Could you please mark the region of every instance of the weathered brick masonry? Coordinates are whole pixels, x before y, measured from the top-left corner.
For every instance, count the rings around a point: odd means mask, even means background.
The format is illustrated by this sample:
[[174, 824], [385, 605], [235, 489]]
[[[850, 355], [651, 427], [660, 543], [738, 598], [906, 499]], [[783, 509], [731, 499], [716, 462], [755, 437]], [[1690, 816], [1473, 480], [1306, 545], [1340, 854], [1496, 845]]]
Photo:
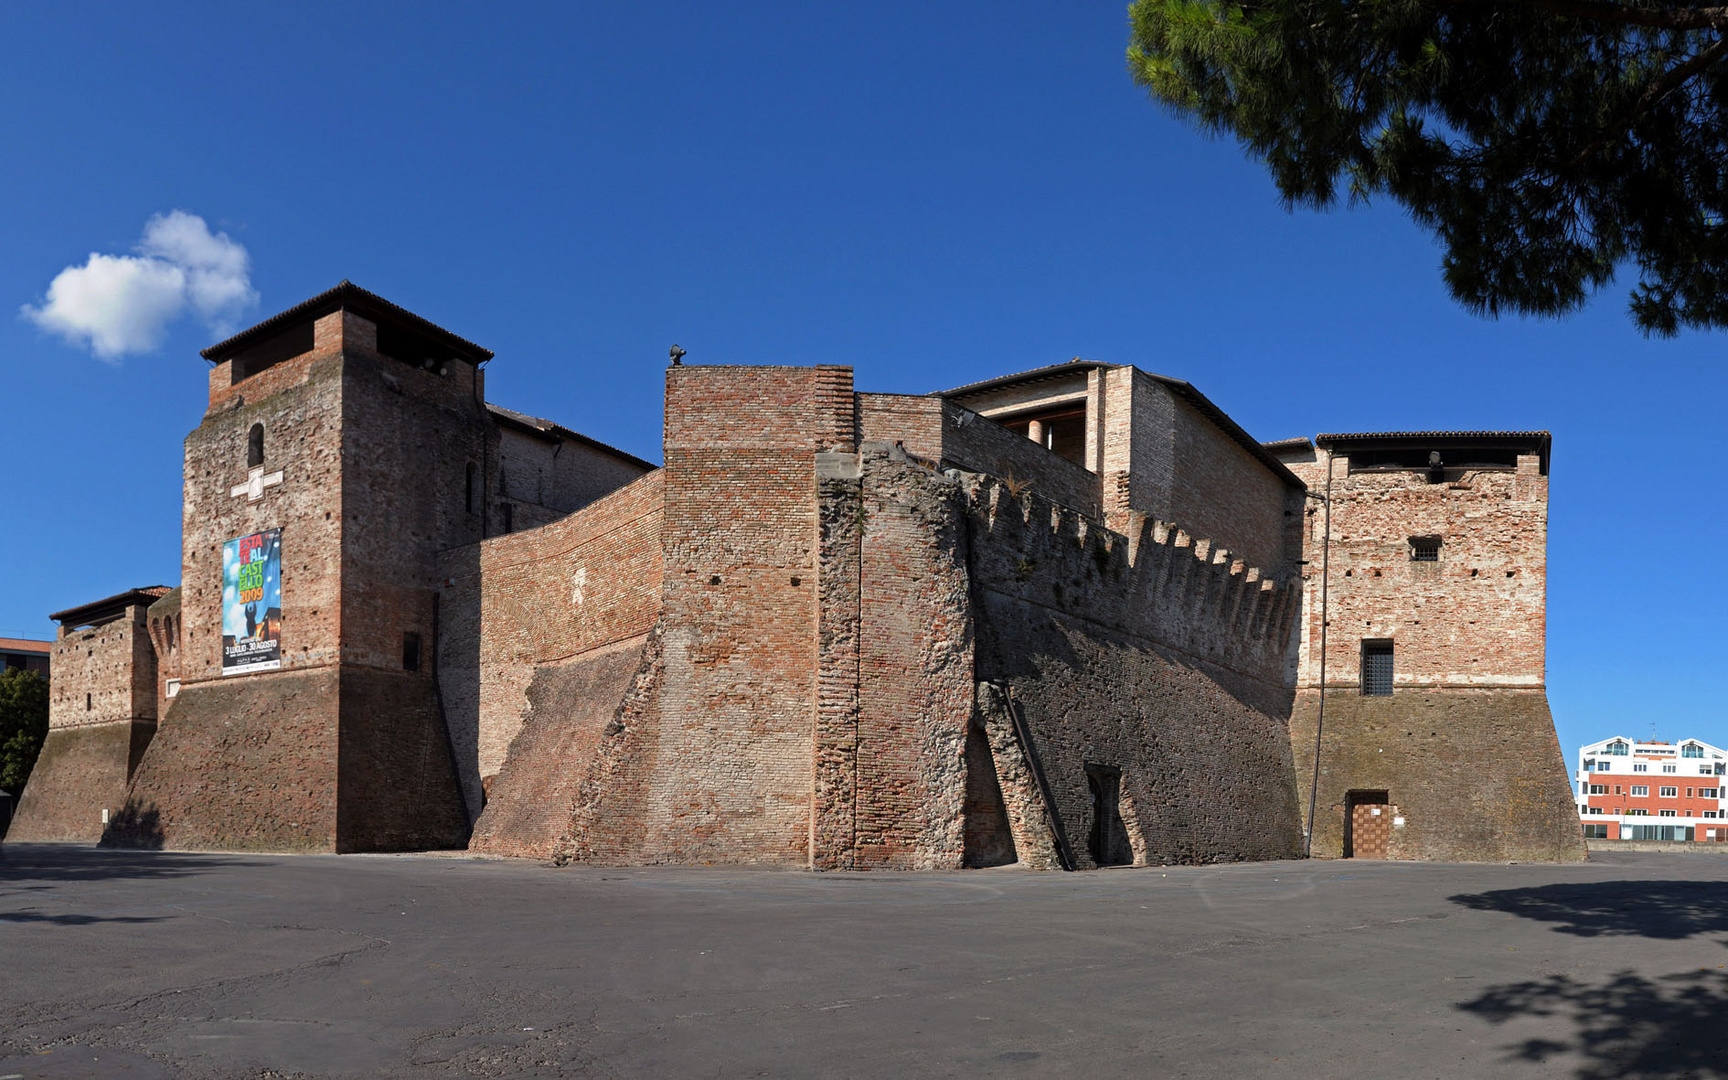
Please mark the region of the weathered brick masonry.
[[[111, 624], [57, 666], [55, 730], [24, 803], [45, 832], [93, 838], [108, 808], [107, 842], [153, 846], [332, 851], [454, 846], [563, 861], [751, 863], [836, 869], [1203, 862], [1301, 855], [1321, 690], [1327, 693], [1314, 854], [1351, 854], [1350, 815], [1371, 802], [1395, 822], [1379, 855], [1397, 858], [1575, 858], [1582, 851], [1542, 687], [1546, 449], [1517, 456], [1531, 432], [1435, 443], [1431, 435], [1339, 436], [1262, 447], [1189, 384], [1117, 365], [1078, 361], [924, 397], [855, 393], [849, 367], [673, 367], [667, 371], [662, 468], [483, 399], [486, 351], [347, 283], [212, 349], [209, 412], [187, 441], [182, 588]], [[280, 669], [222, 674], [222, 545], [238, 536], [282, 529]], [[1362, 694], [1369, 642], [1390, 693]], [[1330, 624], [1324, 680], [1318, 646], [1323, 562]], [[1457, 775], [1453, 760], [1504, 761], [1495, 775]], [[1415, 459], [1431, 444], [1465, 457], [1431, 466]]]
[[93, 841], [101, 837], [105, 823], [122, 808], [128, 783], [157, 728], [157, 660], [150, 636], [148, 610], [169, 590], [163, 586], [135, 590], [53, 615], [62, 626], [51, 651], [50, 728], [7, 837], [11, 841]]
[[[1347, 853], [1352, 802], [1385, 800], [1393, 823], [1386, 853], [1391, 858], [1570, 860], [1584, 857], [1583, 845], [1544, 688], [1547, 453], [1546, 433], [1429, 433], [1400, 436], [1320, 436], [1318, 444], [1287, 444], [1283, 457], [1317, 494], [1330, 495], [1330, 545], [1326, 504], [1317, 500], [1309, 509], [1307, 601], [1299, 644], [1298, 695], [1290, 730], [1297, 780], [1305, 805], [1312, 785], [1321, 685], [1326, 692], [1313, 853], [1332, 857]], [[1361, 666], [1368, 643], [1380, 644], [1392, 671], [1390, 693], [1367, 694]], [[1322, 567], [1327, 571], [1329, 620], [1324, 684], [1320, 661]], [[1479, 775], [1462, 764], [1478, 756], [1500, 762], [1493, 775]], [[1413, 448], [1417, 464], [1386, 463]], [[1433, 469], [1421, 464], [1431, 452], [1441, 459]]]

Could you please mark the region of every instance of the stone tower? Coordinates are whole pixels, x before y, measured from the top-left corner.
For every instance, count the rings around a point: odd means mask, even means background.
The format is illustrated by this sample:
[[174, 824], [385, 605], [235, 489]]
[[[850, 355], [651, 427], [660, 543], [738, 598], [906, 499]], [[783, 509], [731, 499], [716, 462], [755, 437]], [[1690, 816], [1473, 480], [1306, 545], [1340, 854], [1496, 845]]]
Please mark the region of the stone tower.
[[1549, 433], [1476, 431], [1322, 435], [1269, 446], [1308, 484], [1305, 615], [1293, 662], [1297, 695], [1290, 728], [1297, 783], [1304, 813], [1312, 793], [1318, 728], [1319, 767], [1311, 849], [1315, 855], [1457, 860], [1580, 859], [1584, 853], [1546, 694], [1544, 660]]
[[179, 687], [106, 842], [193, 848], [346, 851], [460, 847], [469, 828], [431, 663], [439, 623], [435, 553], [485, 536], [488, 492], [497, 464], [497, 428], [487, 417], [480, 366], [493, 354], [347, 282], [203, 352], [211, 363], [208, 411], [185, 443]]

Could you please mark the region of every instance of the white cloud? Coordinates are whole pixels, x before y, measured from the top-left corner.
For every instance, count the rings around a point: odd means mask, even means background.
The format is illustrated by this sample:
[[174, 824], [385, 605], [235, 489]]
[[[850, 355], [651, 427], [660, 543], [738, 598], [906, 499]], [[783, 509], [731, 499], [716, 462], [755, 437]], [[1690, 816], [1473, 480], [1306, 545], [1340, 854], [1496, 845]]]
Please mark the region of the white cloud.
[[213, 334], [229, 336], [237, 319], [259, 299], [249, 280], [250, 258], [245, 248], [222, 233], [212, 234], [202, 217], [177, 210], [150, 218], [135, 256], [92, 253], [83, 265], [68, 266], [52, 279], [41, 306], [23, 305], [21, 314], [40, 328], [88, 348], [98, 357], [113, 363], [126, 354], [149, 352], [160, 346], [169, 324], [190, 309]]

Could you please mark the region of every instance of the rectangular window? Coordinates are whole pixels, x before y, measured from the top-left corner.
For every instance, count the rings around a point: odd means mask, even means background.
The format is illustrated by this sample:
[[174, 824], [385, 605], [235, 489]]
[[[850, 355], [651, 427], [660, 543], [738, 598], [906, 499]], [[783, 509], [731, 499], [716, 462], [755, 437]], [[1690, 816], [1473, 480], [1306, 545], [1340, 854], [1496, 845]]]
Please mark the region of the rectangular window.
[[1614, 785], [1614, 794], [1619, 795], [1624, 794], [1623, 787], [1622, 785]]
[[1612, 766], [1611, 762], [1605, 760], [1595, 764], [1597, 765], [1592, 771], [1598, 772], [1608, 772], [1612, 771]]
[[1643, 809], [1638, 809], [1634, 808], [1626, 811], [1624, 816], [1649, 816], [1648, 811]]
[[1673, 810], [1660, 810], [1657, 816], [1664, 817], [1677, 817], [1677, 812]]
[[1701, 764], [1698, 768], [1700, 775], [1712, 775], [1713, 771], [1711, 766], [1707, 764]]
[[413, 672], [419, 670], [421, 644], [420, 635], [416, 632], [405, 632], [403, 636], [403, 670]]
[[1682, 747], [1681, 756], [1685, 758], [1699, 758], [1703, 757], [1703, 747], [1696, 745], [1687, 745]]
[[1585, 839], [1608, 839], [1608, 825], [1605, 823], [1592, 823], [1583, 825], [1583, 834]]
[[1677, 765], [1667, 764], [1662, 767], [1662, 772], [1671, 774], [1677, 772]]
[[1699, 796], [1703, 798], [1715, 799], [1720, 797], [1719, 788], [1710, 787], [1698, 789]]
[[1719, 817], [1720, 815], [1718, 811], [1708, 810], [1704, 810], [1702, 816], [1706, 818], [1714, 819]]
[[1427, 536], [1425, 537], [1411, 537], [1409, 541], [1410, 549], [1410, 559], [1414, 562], [1439, 562], [1442, 538], [1438, 536]]
[[1648, 767], [1647, 764], [1641, 763], [1634, 763], [1632, 769], [1635, 772], [1647, 772]]
[[1362, 641], [1361, 668], [1361, 693], [1366, 696], [1389, 696], [1393, 693], [1394, 641], [1381, 639], [1366, 639]]
[[1622, 756], [1626, 756], [1629, 752], [1628, 744], [1616, 742], [1607, 746], [1606, 753], [1611, 755]]
[[1659, 797], [1664, 798], [1678, 798], [1678, 788], [1673, 786], [1661, 786], [1659, 789]]
[[1630, 794], [1635, 797], [1648, 796], [1649, 790], [1648, 785], [1632, 785]]
[[1608, 790], [1606, 785], [1598, 784], [1590, 784], [1588, 794], [1607, 794]]
[[1686, 797], [1690, 798], [1694, 796], [1694, 789], [1690, 787], [1686, 788]]

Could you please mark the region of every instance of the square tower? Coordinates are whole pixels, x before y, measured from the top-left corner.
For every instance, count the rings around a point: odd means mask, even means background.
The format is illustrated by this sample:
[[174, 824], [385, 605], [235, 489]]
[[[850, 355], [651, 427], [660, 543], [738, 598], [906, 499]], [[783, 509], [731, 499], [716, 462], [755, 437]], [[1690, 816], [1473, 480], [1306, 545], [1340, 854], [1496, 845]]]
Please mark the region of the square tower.
[[1293, 757], [1304, 811], [1311, 802], [1314, 855], [1460, 860], [1583, 858], [1583, 850], [1545, 690], [1546, 531], [1550, 437], [1547, 432], [1450, 431], [1323, 435], [1269, 446], [1308, 484], [1304, 618], [1292, 665], [1297, 694], [1291, 725]]
[[132, 786], [123, 819], [105, 838], [112, 843], [241, 849], [353, 851], [462, 846], [468, 827], [432, 669], [438, 623], [436, 554], [481, 539], [486, 530], [485, 492], [497, 459], [497, 431], [484, 406], [481, 367], [492, 353], [346, 282], [209, 349], [209, 408], [186, 442], [178, 690]]

